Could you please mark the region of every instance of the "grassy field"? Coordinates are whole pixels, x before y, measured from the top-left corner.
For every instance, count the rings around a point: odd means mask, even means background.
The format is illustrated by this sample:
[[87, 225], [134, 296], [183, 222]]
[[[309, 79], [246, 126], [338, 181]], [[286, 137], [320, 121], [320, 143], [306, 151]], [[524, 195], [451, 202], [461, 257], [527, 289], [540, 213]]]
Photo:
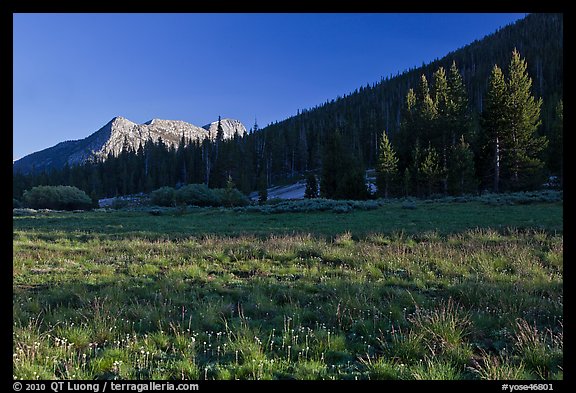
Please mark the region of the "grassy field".
[[32, 379], [563, 379], [563, 206], [561, 202], [495, 206], [475, 202], [461, 203], [419, 203], [416, 209], [405, 209], [397, 202], [369, 211], [264, 214], [220, 209], [189, 209], [184, 213], [173, 210], [156, 217], [145, 212], [120, 211], [73, 213], [53, 212], [13, 217], [13, 378]]

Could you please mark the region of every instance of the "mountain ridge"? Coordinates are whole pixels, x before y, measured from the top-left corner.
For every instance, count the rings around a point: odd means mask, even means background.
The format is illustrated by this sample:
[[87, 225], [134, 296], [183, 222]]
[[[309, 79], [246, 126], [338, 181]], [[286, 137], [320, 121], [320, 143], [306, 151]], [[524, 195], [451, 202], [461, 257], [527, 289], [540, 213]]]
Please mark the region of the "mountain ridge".
[[[111, 153], [116, 156], [120, 153], [126, 142], [131, 149], [136, 150], [150, 138], [155, 142], [160, 138], [168, 145], [178, 145], [183, 135], [187, 140], [193, 139], [216, 138], [217, 120], [202, 127], [180, 120], [168, 120], [155, 118], [141, 124], [137, 124], [122, 116], [116, 116], [100, 128], [83, 139], [63, 141], [53, 146], [27, 155], [13, 162], [13, 172], [24, 173], [24, 174], [62, 168], [66, 165], [77, 165], [90, 160], [104, 159]], [[224, 139], [233, 138], [236, 132], [241, 136], [247, 132], [245, 127], [239, 120], [226, 118], [220, 120], [224, 133]]]

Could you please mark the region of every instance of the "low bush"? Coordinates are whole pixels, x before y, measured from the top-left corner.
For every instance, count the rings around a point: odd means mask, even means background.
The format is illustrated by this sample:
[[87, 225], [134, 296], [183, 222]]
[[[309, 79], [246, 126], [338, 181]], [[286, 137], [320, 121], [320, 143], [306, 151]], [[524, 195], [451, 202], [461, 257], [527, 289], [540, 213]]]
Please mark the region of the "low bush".
[[245, 206], [249, 204], [249, 199], [241, 192], [237, 189], [233, 188], [222, 188], [220, 189], [213, 189], [212, 192], [216, 197], [215, 199], [220, 201], [220, 206], [230, 207], [234, 207]]
[[205, 184], [189, 184], [178, 189], [175, 193], [175, 199], [177, 204], [181, 204], [201, 206], [221, 206], [222, 202], [221, 196], [219, 194], [215, 193]]
[[211, 189], [204, 184], [190, 184], [181, 187], [177, 190], [171, 187], [162, 187], [152, 192], [150, 196], [152, 204], [158, 206], [172, 207], [176, 205], [182, 206], [189, 205], [204, 207], [234, 207], [245, 206], [249, 204], [248, 198], [238, 190], [234, 188]]
[[319, 198], [314, 199], [292, 200], [274, 200], [264, 205], [253, 205], [236, 209], [238, 211], [258, 212], [267, 214], [276, 213], [296, 212], [331, 211], [337, 213], [347, 213], [353, 210], [372, 210], [377, 209], [380, 205], [379, 201], [334, 200]]
[[159, 206], [175, 206], [175, 197], [176, 191], [173, 187], [165, 186], [151, 192], [150, 196], [152, 204]]
[[559, 202], [563, 200], [563, 192], [558, 190], [544, 190], [540, 191], [531, 191], [500, 194], [494, 194], [490, 193], [482, 195], [478, 199], [482, 202], [489, 205], [502, 205], [525, 204], [541, 203], [544, 202], [548, 203]]
[[24, 192], [24, 201], [26, 206], [35, 209], [70, 210], [89, 210], [92, 206], [92, 200], [84, 191], [72, 186], [38, 186]]

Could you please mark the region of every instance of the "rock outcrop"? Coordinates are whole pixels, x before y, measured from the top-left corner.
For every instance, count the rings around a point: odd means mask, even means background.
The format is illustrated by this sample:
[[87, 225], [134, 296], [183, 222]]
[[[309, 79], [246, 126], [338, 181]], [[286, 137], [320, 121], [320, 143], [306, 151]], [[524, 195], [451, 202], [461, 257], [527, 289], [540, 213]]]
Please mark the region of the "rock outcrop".
[[[38, 172], [53, 168], [60, 169], [67, 163], [71, 166], [80, 164], [88, 160], [105, 159], [109, 154], [118, 155], [122, 150], [125, 144], [134, 150], [138, 149], [140, 145], [144, 146], [148, 138], [156, 143], [160, 137], [166, 145], [178, 145], [183, 135], [187, 141], [193, 139], [216, 138], [218, 121], [213, 122], [203, 127], [199, 127], [187, 122], [176, 120], [153, 119], [142, 124], [135, 123], [118, 115], [97, 131], [84, 139], [62, 142], [52, 147], [33, 153], [13, 162], [13, 171], [23, 173]], [[246, 132], [246, 128], [240, 121], [232, 119], [221, 119], [224, 139], [232, 138], [236, 132], [242, 136]]]

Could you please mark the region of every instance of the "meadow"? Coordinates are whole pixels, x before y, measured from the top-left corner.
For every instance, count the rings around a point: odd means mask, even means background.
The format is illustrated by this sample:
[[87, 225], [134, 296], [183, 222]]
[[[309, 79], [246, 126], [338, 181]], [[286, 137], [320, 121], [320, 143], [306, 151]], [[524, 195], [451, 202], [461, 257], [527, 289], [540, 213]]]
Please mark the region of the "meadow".
[[418, 201], [411, 204], [389, 202], [371, 208], [299, 212], [269, 212], [246, 209], [189, 208], [157, 210], [121, 210], [82, 212], [35, 212], [13, 216], [13, 378], [18, 379], [382, 379], [563, 379], [563, 201], [491, 204], [478, 201], [451, 202]]

